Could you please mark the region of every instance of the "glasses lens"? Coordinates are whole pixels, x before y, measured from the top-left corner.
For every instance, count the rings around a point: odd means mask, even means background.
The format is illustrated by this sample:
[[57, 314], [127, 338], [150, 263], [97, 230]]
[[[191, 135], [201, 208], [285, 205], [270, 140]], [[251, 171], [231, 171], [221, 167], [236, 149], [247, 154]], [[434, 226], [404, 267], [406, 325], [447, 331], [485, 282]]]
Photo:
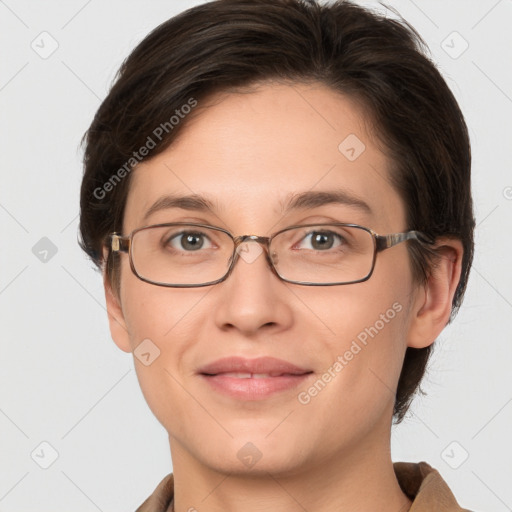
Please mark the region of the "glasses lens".
[[289, 229], [275, 236], [271, 244], [271, 254], [276, 270], [282, 278], [293, 281], [320, 284], [353, 282], [366, 278], [372, 270], [374, 254], [374, 240], [372, 234], [363, 228], [332, 225], [318, 225]]
[[[228, 234], [215, 228], [184, 224], [162, 226], [154, 226], [137, 231], [133, 236], [131, 248], [132, 262], [136, 272], [140, 277], [153, 283], [179, 286], [207, 284], [221, 279], [227, 272], [233, 256], [234, 242]], [[270, 254], [276, 270], [281, 277], [290, 281], [311, 284], [341, 284], [365, 279], [371, 273], [374, 255], [374, 240], [371, 233], [362, 228], [326, 224], [287, 229], [274, 237], [271, 242]]]
[[154, 226], [140, 230], [135, 233], [132, 240], [132, 262], [137, 274], [144, 279], [157, 283], [175, 285], [189, 285], [206, 283], [220, 279], [227, 272], [230, 260], [233, 253], [234, 243], [229, 235], [220, 230], [192, 225], [174, 225], [170, 226]]

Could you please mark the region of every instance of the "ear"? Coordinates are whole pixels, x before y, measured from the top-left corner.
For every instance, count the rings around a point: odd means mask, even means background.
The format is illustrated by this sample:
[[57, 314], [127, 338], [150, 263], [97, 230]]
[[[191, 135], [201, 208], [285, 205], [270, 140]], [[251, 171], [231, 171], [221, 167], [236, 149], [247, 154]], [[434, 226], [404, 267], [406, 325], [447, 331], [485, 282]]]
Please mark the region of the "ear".
[[411, 321], [407, 345], [414, 348], [423, 348], [432, 344], [447, 324], [450, 318], [453, 298], [460, 279], [462, 262], [463, 248], [461, 240], [444, 238], [437, 241], [434, 248], [438, 254], [438, 261], [434, 264], [427, 282], [418, 292], [414, 305], [414, 315]]
[[[111, 335], [113, 340], [119, 348], [125, 352], [132, 352], [128, 330], [125, 321], [120, 299], [114, 291], [108, 278], [106, 270], [106, 265], [104, 265], [103, 272], [103, 280], [106, 305]], [[104, 247], [103, 255], [105, 263], [108, 255], [108, 250]]]

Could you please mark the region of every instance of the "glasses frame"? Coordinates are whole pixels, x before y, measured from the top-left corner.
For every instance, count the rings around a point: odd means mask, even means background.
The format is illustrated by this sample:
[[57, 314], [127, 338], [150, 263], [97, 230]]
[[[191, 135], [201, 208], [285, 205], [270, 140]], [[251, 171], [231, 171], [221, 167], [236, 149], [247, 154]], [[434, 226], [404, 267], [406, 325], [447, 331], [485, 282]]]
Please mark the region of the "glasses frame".
[[[129, 235], [124, 236], [116, 232], [109, 234], [106, 239], [106, 244], [114, 252], [123, 252], [129, 254], [130, 267], [135, 276], [147, 283], [159, 286], [178, 288], [191, 288], [209, 286], [225, 281], [232, 272], [239, 258], [238, 247], [246, 241], [255, 241], [264, 247], [267, 262], [275, 275], [281, 280], [285, 282], [307, 286], [334, 286], [359, 283], [368, 280], [373, 274], [378, 253], [390, 248], [407, 240], [415, 240], [421, 243], [433, 244], [435, 242], [429, 236], [419, 231], [411, 230], [405, 232], [381, 235], [369, 228], [357, 224], [336, 222], [293, 225], [280, 230], [268, 237], [256, 235], [246, 235], [234, 236], [227, 229], [207, 224], [188, 222], [172, 222], [149, 225], [134, 229]], [[270, 257], [270, 243], [277, 235], [292, 229], [316, 226], [332, 226], [351, 227], [361, 229], [369, 233], [373, 239], [374, 248], [371, 269], [367, 275], [360, 279], [347, 282], [321, 283], [313, 283], [290, 280], [280, 276]], [[133, 238], [136, 233], [145, 230], [158, 227], [171, 227], [180, 225], [199, 227], [216, 230], [226, 234], [234, 241], [234, 247], [230, 265], [224, 276], [214, 281], [198, 284], [170, 284], [150, 280], [140, 275], [134, 266], [132, 252]]]

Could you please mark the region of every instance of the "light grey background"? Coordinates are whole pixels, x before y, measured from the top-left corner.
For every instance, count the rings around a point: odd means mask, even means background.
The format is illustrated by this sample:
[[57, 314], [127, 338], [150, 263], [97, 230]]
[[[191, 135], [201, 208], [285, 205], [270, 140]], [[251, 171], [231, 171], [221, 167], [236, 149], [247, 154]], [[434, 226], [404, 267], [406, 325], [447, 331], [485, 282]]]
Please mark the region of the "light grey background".
[[[118, 350], [109, 335], [101, 278], [77, 246], [78, 205], [81, 170], [80, 141], [124, 57], [153, 27], [199, 1], [86, 0], [58, 1], [0, 0], [0, 94], [1, 158], [0, 217], [2, 240], [0, 247], [0, 312], [2, 322], [0, 356], [0, 512], [67, 511], [81, 512], [134, 510], [172, 468], [166, 432], [149, 411], [139, 388], [131, 355]], [[512, 204], [511, 140], [512, 130], [512, 1], [389, 0], [390, 4], [422, 34], [461, 106], [469, 126], [473, 152], [473, 188], [477, 221], [475, 261], [464, 305], [456, 319], [439, 340], [424, 386], [428, 396], [417, 398], [405, 422], [394, 430], [392, 438], [393, 460], [426, 461], [438, 468], [462, 506], [488, 512], [512, 511], [512, 449], [510, 437], [512, 419], [511, 338], [512, 296], [511, 256]], [[47, 470], [40, 467], [52, 461], [52, 449], [59, 455]]]

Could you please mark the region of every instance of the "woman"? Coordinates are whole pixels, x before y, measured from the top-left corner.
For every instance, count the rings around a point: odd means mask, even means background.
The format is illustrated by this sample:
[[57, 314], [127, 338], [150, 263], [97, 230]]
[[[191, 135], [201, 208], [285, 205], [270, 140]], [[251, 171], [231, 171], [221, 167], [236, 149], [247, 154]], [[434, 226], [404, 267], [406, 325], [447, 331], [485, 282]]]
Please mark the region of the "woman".
[[85, 137], [85, 170], [81, 193], [81, 246], [102, 270], [111, 332], [117, 347], [134, 355], [138, 378], [149, 407], [168, 432], [173, 468], [137, 511], [315, 510], [463, 511], [439, 473], [427, 463], [391, 462], [390, 427], [402, 420], [421, 381], [434, 342], [461, 304], [472, 260], [474, 220], [470, 190], [470, 146], [466, 125], [455, 99], [435, 66], [423, 55], [421, 38], [404, 22], [387, 19], [345, 0], [326, 5], [306, 0], [220, 0], [202, 4], [168, 20], [147, 36], [127, 58]]

